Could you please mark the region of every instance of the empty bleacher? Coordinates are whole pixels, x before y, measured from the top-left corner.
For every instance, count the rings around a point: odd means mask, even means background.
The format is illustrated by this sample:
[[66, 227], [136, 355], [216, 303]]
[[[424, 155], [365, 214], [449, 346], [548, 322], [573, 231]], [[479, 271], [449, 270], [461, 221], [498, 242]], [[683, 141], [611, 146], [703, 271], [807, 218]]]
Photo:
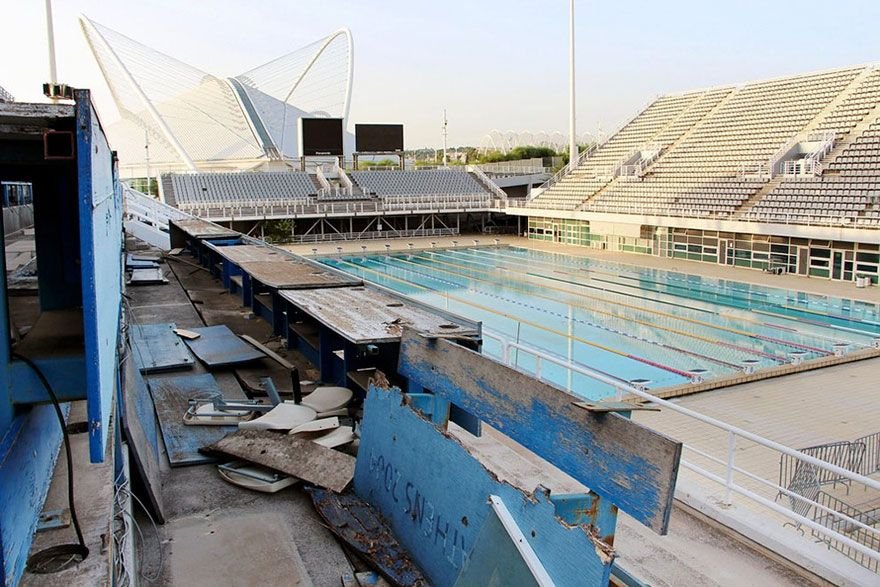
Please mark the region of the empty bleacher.
[[467, 196], [481, 199], [489, 198], [489, 194], [470, 173], [448, 169], [439, 170], [403, 171], [396, 170], [368, 171], [354, 171], [350, 173], [351, 178], [366, 194], [380, 196], [432, 196], [442, 198]]
[[306, 200], [317, 193], [317, 188], [310, 175], [304, 172], [285, 171], [279, 172], [170, 174], [162, 177], [163, 187], [167, 186], [170, 180], [171, 192], [176, 203], [182, 209], [213, 208], [227, 206], [283, 204], [289, 202]]
[[[880, 179], [880, 119], [868, 125], [880, 112], [880, 67], [864, 66], [677, 95], [661, 97], [599, 147], [584, 157], [575, 169], [548, 185], [527, 204], [533, 208], [628, 214], [758, 219], [773, 218], [796, 223], [839, 223], [870, 226], [876, 225]], [[790, 146], [816, 133], [832, 133], [840, 147], [823, 161], [824, 176], [769, 180], [777, 168], [774, 164]]]

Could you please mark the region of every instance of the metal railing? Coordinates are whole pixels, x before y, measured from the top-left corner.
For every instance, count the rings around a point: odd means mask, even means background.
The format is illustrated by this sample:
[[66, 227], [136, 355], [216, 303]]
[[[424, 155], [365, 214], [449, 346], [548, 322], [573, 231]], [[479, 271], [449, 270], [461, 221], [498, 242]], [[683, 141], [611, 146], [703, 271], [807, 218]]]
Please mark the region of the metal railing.
[[[657, 397], [644, 390], [579, 364], [573, 363], [521, 343], [511, 341], [505, 335], [483, 328], [483, 338], [500, 343], [500, 362], [528, 373], [540, 380], [544, 379], [544, 365], [548, 363], [574, 374], [578, 374], [612, 387], [618, 401], [631, 398], [647, 401], [687, 418], [692, 422], [714, 428], [726, 439], [725, 456], [721, 458], [685, 443], [681, 463], [682, 467], [723, 488], [724, 495], [722, 503], [732, 505], [734, 493], [744, 499], [749, 506], [771, 511], [785, 518], [798, 527], [803, 526], [811, 529], [816, 535], [835, 542], [835, 548], [866, 567], [875, 569], [880, 560], [880, 552], [850, 537], [850, 533], [854, 527], [864, 534], [867, 543], [873, 545], [880, 539], [880, 530], [844, 512], [837, 511], [816, 499], [810, 499], [756, 473], [747, 470], [736, 464], [737, 445], [748, 443], [770, 451], [778, 458], [783, 455], [835, 477], [880, 492], [880, 482], [840, 466], [822, 460], [748, 431]], [[814, 513], [811, 518], [783, 506], [774, 499], [757, 493], [762, 490], [772, 496], [782, 494], [807, 505]], [[535, 367], [530, 371], [519, 365], [523, 354], [532, 359]], [[716, 471], [711, 471], [696, 461], [708, 462]], [[747, 487], [739, 481], [744, 478], [753, 487]], [[833, 520], [834, 524], [822, 524], [823, 519]], [[841, 531], [845, 525], [848, 531]]]
[[430, 229], [389, 230], [387, 231], [341, 232], [314, 234], [293, 235], [292, 239], [294, 243], [312, 243], [342, 241], [349, 241], [406, 238], [435, 237], [455, 236], [459, 234], [459, 230], [452, 228], [435, 228]]
[[287, 202], [267, 200], [255, 200], [247, 202], [222, 202], [181, 204], [179, 209], [190, 214], [209, 219], [253, 219], [310, 217], [336, 215], [379, 215], [389, 212], [437, 212], [462, 210], [477, 211], [481, 210], [488, 211], [499, 209], [498, 199], [491, 198], [488, 193], [455, 195], [433, 194], [406, 196], [386, 196], [375, 198], [344, 201], [323, 201], [313, 198], [304, 198]]

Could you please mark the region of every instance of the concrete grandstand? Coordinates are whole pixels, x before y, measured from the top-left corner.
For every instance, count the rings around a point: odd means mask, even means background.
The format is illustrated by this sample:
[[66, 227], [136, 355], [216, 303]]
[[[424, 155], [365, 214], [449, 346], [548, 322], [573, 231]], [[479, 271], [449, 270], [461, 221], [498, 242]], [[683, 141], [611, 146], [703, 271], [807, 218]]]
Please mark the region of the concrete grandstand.
[[660, 97], [608, 139], [587, 152], [540, 188], [519, 208], [508, 207], [508, 213], [529, 217], [529, 238], [621, 251], [626, 251], [849, 281], [862, 277], [877, 283], [880, 260], [877, 242], [880, 217], [880, 69], [869, 65]]

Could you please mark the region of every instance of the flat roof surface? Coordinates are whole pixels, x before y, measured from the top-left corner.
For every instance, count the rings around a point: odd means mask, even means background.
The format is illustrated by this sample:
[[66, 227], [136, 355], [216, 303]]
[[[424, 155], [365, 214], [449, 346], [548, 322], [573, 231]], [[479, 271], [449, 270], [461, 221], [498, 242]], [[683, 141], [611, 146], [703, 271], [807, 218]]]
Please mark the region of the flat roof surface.
[[206, 246], [214, 251], [227, 260], [237, 265], [245, 262], [266, 261], [272, 261], [291, 258], [283, 253], [266, 246], [258, 245], [241, 245], [219, 246], [206, 241]]
[[399, 341], [404, 325], [413, 328], [420, 333], [430, 336], [479, 336], [478, 330], [463, 320], [453, 320], [410, 303], [376, 289], [363, 287], [352, 287], [337, 289], [317, 289], [280, 292], [283, 297], [348, 340], [357, 344]]
[[241, 237], [240, 233], [234, 230], [228, 229], [205, 220], [195, 218], [193, 219], [171, 220], [170, 222], [179, 228], [188, 235], [195, 238], [204, 238]]
[[310, 263], [283, 258], [278, 260], [268, 261], [253, 261], [240, 263], [242, 270], [251, 275], [252, 278], [270, 287], [278, 289], [302, 289], [353, 286], [362, 284], [361, 280], [354, 278], [349, 278], [319, 267]]

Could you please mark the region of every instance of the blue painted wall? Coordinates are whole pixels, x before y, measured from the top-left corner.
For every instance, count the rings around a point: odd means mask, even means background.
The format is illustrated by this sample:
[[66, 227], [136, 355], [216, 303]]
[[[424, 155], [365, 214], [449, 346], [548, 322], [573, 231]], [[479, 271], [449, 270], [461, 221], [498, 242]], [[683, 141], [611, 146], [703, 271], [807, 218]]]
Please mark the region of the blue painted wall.
[[76, 90], [77, 162], [79, 181], [80, 255], [86, 361], [86, 380], [91, 462], [103, 461], [106, 448], [109, 420], [112, 413], [118, 378], [117, 348], [120, 328], [123, 261], [122, 190], [116, 179], [116, 164], [87, 90]]

